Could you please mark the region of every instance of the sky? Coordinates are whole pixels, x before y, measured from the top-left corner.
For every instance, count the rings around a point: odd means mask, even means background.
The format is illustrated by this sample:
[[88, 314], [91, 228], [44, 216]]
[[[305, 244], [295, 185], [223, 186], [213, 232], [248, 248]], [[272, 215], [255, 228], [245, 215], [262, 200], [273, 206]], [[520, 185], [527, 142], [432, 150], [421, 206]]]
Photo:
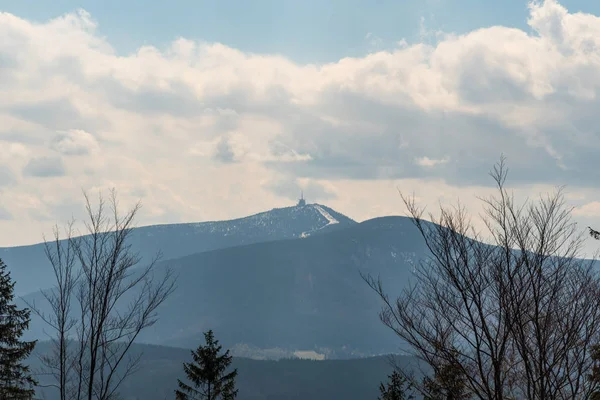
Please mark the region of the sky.
[[308, 201], [325, 204], [357, 220], [405, 213], [397, 190], [415, 194], [421, 203], [435, 209], [439, 202], [453, 204], [459, 199], [474, 216], [481, 210], [480, 197], [495, 192], [488, 172], [504, 153], [510, 170], [507, 183], [519, 199], [534, 198], [563, 184], [577, 223], [600, 227], [600, 171], [595, 166], [600, 154], [600, 17], [600, 2], [594, 1], [368, 0], [142, 1], [0, 0], [0, 246], [36, 243], [52, 233], [52, 226], [84, 215], [82, 189], [93, 194], [116, 187], [123, 208], [142, 200], [138, 225], [230, 219], [293, 204], [303, 189]]

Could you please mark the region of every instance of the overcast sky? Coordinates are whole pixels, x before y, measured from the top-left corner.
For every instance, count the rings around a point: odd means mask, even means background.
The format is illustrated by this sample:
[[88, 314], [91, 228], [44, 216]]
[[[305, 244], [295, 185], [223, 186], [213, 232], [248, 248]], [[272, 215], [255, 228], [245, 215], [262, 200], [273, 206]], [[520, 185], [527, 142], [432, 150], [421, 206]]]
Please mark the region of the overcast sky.
[[0, 246], [39, 242], [54, 224], [82, 215], [82, 188], [91, 192], [116, 187], [124, 207], [141, 198], [143, 205], [139, 225], [226, 219], [293, 204], [302, 187], [309, 202], [323, 203], [359, 221], [378, 216], [404, 213], [396, 188], [414, 193], [428, 206], [459, 199], [474, 213], [479, 212], [477, 196], [491, 194], [493, 181], [486, 174], [504, 152], [510, 169], [508, 184], [522, 198], [545, 192], [564, 184], [575, 215], [580, 224], [600, 227], [600, 169], [596, 166], [600, 155], [600, 2], [594, 1], [455, 0], [159, 1], [124, 0], [90, 1], [0, 0], [0, 87]]

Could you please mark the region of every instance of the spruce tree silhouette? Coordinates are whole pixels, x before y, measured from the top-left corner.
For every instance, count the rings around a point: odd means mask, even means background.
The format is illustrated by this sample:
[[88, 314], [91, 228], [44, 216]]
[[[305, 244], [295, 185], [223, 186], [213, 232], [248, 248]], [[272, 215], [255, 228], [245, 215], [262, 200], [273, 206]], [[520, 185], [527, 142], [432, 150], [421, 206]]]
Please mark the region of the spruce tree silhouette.
[[184, 371], [188, 379], [193, 385], [193, 387], [185, 383], [178, 379], [179, 390], [176, 390], [176, 399], [179, 400], [233, 400], [237, 395], [238, 390], [235, 389], [235, 379], [237, 375], [237, 368], [231, 372], [225, 373], [231, 363], [233, 357], [229, 355], [229, 350], [219, 356], [222, 348], [214, 337], [213, 331], [209, 330], [208, 332], [204, 333], [206, 344], [205, 346], [200, 346], [194, 351], [192, 351], [193, 363], [184, 363]]
[[0, 258], [0, 399], [7, 400], [21, 400], [32, 399], [35, 393], [34, 386], [38, 384], [31, 375], [29, 366], [21, 363], [31, 354], [37, 341], [19, 341], [20, 337], [29, 326], [30, 320], [30, 309], [20, 309], [13, 303], [15, 282], [11, 279], [10, 274], [5, 263]]

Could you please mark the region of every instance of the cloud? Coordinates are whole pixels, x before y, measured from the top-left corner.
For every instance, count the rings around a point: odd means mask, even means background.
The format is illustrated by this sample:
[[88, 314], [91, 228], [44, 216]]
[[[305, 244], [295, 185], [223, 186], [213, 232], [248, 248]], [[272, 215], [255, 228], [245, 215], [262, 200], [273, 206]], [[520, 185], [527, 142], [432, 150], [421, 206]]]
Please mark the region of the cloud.
[[57, 157], [37, 157], [31, 159], [25, 166], [23, 170], [24, 175], [35, 177], [58, 177], [66, 175], [66, 171], [65, 167], [61, 158]]
[[47, 127], [51, 129], [68, 129], [69, 126], [82, 117], [70, 99], [64, 98], [58, 98], [46, 101], [25, 101], [17, 103], [13, 105], [6, 106], [5, 109], [10, 115], [26, 121]]
[[426, 157], [421, 157], [416, 159], [416, 164], [423, 167], [432, 167], [441, 164], [446, 164], [449, 160], [448, 158], [438, 159], [429, 159], [431, 158], [424, 156]]
[[0, 165], [0, 187], [11, 185], [15, 184], [17, 180], [16, 181], [16, 177], [14, 173], [9, 167], [4, 165]]
[[0, 221], [9, 221], [13, 219], [13, 217], [11, 213], [6, 209], [4, 207], [0, 206]]
[[270, 182], [266, 185], [267, 188], [277, 195], [293, 201], [299, 199], [301, 192], [308, 201], [309, 202], [326, 201], [336, 199], [337, 195], [333, 189], [326, 184], [317, 181], [304, 179], [300, 180], [293, 179], [292, 177], [280, 177]]
[[[145, 46], [130, 54], [117, 54], [109, 41], [97, 31], [99, 24], [84, 10], [38, 24], [4, 12], [0, 16], [0, 129], [1, 163], [28, 176], [53, 176], [51, 180], [15, 178], [4, 202], [16, 219], [33, 230], [31, 208], [56, 219], [65, 213], [55, 206], [79, 198], [81, 189], [118, 187], [126, 205], [141, 197], [148, 210], [143, 221], [194, 220], [238, 217], [283, 204], [297, 197], [299, 187], [358, 220], [399, 210], [395, 187], [429, 187], [431, 199], [453, 189], [486, 191], [492, 184], [486, 173], [503, 152], [508, 158], [511, 182], [527, 191], [567, 183], [592, 202], [600, 170], [594, 166], [600, 153], [600, 99], [600, 19], [594, 15], [570, 12], [554, 0], [531, 2], [528, 14], [529, 30], [492, 26], [457, 35], [450, 32], [427, 32], [424, 25], [420, 44], [398, 40], [397, 46], [365, 55], [324, 64], [297, 64], [281, 55], [251, 54], [220, 44], [178, 38], [165, 49]], [[377, 39], [372, 33], [366, 40]]]
[[213, 156], [216, 160], [225, 163], [230, 163], [235, 162], [235, 155], [231, 145], [227, 137], [221, 137], [218, 141]]
[[575, 208], [573, 211], [573, 215], [577, 216], [588, 217], [600, 217], [600, 201], [594, 201]]
[[77, 129], [73, 129], [63, 132], [59, 132], [53, 141], [52, 146], [55, 150], [65, 155], [74, 155], [79, 156], [84, 155], [88, 155], [97, 150], [99, 147], [97, 142], [93, 135], [83, 130]]

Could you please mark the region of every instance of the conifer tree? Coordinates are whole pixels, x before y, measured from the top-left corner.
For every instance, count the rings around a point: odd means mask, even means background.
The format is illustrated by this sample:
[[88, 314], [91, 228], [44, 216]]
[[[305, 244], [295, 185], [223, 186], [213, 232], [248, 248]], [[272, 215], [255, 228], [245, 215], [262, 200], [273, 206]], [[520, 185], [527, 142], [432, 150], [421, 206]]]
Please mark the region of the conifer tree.
[[30, 309], [17, 309], [13, 301], [14, 297], [14, 283], [11, 279], [5, 263], [0, 258], [0, 399], [7, 400], [25, 400], [32, 399], [35, 392], [34, 387], [37, 383], [31, 376], [30, 367], [21, 363], [29, 356], [35, 347], [36, 341], [21, 341], [20, 338], [29, 325], [30, 319]]
[[384, 383], [381, 383], [379, 388], [381, 396], [377, 400], [409, 400], [415, 398], [409, 392], [410, 387], [407, 379], [403, 376], [398, 371], [394, 371], [391, 375], [388, 376], [388, 381], [384, 386]]
[[213, 331], [204, 332], [206, 346], [199, 346], [196, 351], [192, 351], [193, 363], [184, 363], [184, 370], [188, 379], [193, 385], [193, 387], [185, 383], [178, 379], [179, 390], [176, 390], [176, 399], [179, 400], [233, 400], [237, 396], [238, 390], [235, 389], [235, 379], [237, 375], [237, 368], [227, 374], [226, 369], [230, 366], [233, 357], [229, 355], [229, 350], [219, 356], [222, 348], [214, 337]]

